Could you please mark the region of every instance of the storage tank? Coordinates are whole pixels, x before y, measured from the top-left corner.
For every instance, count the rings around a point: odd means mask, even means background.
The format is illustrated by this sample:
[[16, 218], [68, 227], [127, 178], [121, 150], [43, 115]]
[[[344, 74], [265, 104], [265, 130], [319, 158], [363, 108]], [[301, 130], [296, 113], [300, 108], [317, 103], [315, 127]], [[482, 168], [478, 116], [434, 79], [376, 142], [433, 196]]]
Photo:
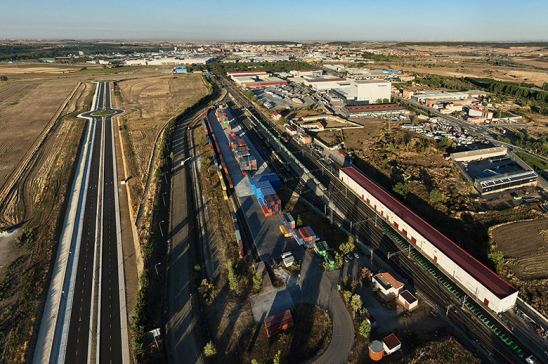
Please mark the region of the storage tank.
[[371, 360], [375, 361], [379, 361], [383, 358], [384, 352], [383, 344], [382, 342], [378, 340], [373, 340], [369, 345], [369, 355]]

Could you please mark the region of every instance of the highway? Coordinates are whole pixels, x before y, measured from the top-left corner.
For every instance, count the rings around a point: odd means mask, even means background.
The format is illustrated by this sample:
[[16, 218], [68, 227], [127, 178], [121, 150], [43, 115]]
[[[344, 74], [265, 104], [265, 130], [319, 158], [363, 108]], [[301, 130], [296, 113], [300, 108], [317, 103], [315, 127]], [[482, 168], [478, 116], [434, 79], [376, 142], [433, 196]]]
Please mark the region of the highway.
[[92, 362], [101, 363], [129, 363], [129, 349], [127, 329], [127, 314], [125, 310], [125, 291], [120, 232], [120, 218], [118, 204], [118, 185], [116, 175], [116, 163], [111, 115], [95, 116], [93, 112], [111, 109], [110, 82], [99, 82], [94, 111], [86, 114], [93, 129], [91, 158], [85, 202], [82, 206], [83, 211], [78, 242], [72, 250], [76, 256], [74, 262], [76, 269], [75, 275], [68, 275], [66, 279], [70, 281], [69, 288], [66, 292], [67, 312], [57, 323], [62, 333], [58, 348], [52, 351], [59, 353], [55, 362], [80, 363]]
[[[308, 148], [300, 146], [291, 141], [284, 143], [301, 161], [325, 186], [329, 186], [328, 192], [330, 201], [334, 203], [338, 209], [343, 211], [346, 218], [335, 222], [353, 232], [360, 239], [384, 257], [388, 251], [394, 252], [401, 250], [386, 235], [382, 228], [382, 223], [376, 220], [374, 213], [340, 183], [336, 175], [330, 173], [334, 170], [333, 166], [321, 161], [321, 156], [315, 154]], [[400, 253], [395, 262], [400, 271], [414, 283], [415, 287], [425, 294], [442, 309], [450, 307], [448, 314], [453, 322], [457, 324], [471, 336], [470, 344], [492, 354], [485, 359], [491, 362], [523, 362], [523, 358], [519, 358], [491, 332], [489, 328], [481, 322], [465, 308], [461, 308], [461, 303], [446, 290], [438, 281], [419, 267], [413, 259], [408, 258]], [[537, 342], [530, 333], [513, 334], [503, 319], [480, 307], [483, 317], [488, 317], [506, 336], [511, 338], [537, 357], [545, 359], [543, 349], [536, 344]], [[270, 124], [269, 120], [261, 115], [248, 100], [243, 97], [237, 89], [221, 77], [221, 82], [240, 103], [248, 108], [252, 115], [264, 122], [274, 135], [279, 135]]]

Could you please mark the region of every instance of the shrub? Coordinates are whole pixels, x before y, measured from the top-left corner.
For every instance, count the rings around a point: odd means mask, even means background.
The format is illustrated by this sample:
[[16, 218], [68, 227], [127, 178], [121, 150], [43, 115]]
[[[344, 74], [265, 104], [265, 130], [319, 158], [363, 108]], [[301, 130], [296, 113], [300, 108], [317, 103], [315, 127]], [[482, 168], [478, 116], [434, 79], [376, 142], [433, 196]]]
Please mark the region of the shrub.
[[209, 341], [204, 347], [204, 355], [207, 357], [212, 357], [216, 355], [216, 349], [212, 341]]
[[359, 326], [358, 331], [359, 335], [367, 339], [369, 338], [371, 332], [371, 328], [370, 324], [367, 319], [363, 319], [365, 320], [362, 320]]

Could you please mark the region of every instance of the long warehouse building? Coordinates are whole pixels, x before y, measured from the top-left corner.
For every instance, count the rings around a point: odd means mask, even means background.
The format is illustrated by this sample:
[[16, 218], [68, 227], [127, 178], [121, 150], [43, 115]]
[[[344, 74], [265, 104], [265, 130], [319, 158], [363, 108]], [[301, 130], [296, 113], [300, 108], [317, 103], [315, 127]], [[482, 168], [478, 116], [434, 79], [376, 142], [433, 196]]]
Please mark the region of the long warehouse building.
[[387, 223], [419, 251], [433, 262], [440, 269], [455, 280], [475, 298], [496, 313], [504, 312], [515, 305], [519, 292], [507, 282], [425, 221], [390, 194], [372, 181], [355, 168], [351, 166], [339, 170], [339, 179], [352, 190]]

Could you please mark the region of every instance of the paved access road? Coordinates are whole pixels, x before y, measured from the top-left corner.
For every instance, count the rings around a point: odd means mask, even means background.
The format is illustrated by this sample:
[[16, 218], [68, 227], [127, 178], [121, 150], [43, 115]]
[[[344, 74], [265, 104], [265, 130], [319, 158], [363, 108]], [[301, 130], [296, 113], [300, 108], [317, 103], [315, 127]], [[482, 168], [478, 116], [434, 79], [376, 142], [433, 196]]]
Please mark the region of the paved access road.
[[192, 267], [195, 262], [192, 243], [193, 205], [191, 194], [192, 189], [188, 167], [191, 163], [180, 164], [189, 157], [188, 132], [188, 123], [177, 123], [175, 128], [172, 142], [173, 162], [173, 171], [171, 177], [171, 186], [169, 235], [170, 245], [166, 274], [167, 274], [168, 294], [167, 318], [165, 327], [166, 331], [168, 362], [173, 363], [202, 363], [201, 348], [198, 337], [198, 320], [196, 310], [191, 293], [192, 273]]

